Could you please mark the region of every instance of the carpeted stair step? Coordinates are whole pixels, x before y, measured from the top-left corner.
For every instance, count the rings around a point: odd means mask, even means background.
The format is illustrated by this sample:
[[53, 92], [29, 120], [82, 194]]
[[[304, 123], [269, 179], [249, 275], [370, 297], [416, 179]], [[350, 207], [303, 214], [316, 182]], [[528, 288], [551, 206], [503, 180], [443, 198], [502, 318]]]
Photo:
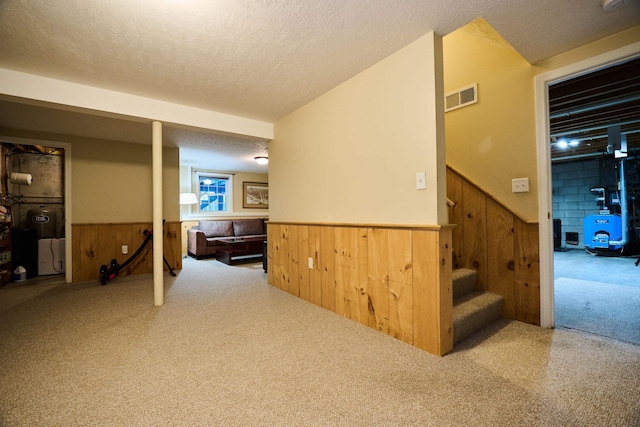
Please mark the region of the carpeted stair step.
[[476, 282], [477, 274], [476, 270], [464, 268], [453, 269], [452, 279], [453, 277], [453, 298], [454, 300], [475, 290], [475, 286]]
[[467, 337], [498, 319], [500, 316], [504, 299], [502, 296], [487, 292], [473, 291], [454, 300], [453, 313], [453, 326], [454, 344], [458, 343]]

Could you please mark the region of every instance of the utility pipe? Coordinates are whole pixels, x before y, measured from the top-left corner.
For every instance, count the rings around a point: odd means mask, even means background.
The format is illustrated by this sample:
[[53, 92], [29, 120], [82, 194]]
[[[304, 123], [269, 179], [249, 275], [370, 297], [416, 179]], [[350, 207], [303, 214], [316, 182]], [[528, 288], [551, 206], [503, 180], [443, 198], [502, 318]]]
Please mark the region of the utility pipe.
[[[552, 137], [557, 137], [564, 136], [573, 135], [577, 133], [609, 128], [613, 125], [617, 125], [622, 126], [633, 124], [640, 122], [638, 119], [634, 119], [625, 121], [613, 123], [604, 123], [597, 125], [592, 126], [585, 128], [581, 128], [569, 130], [561, 131], [554, 132], [549, 135]], [[623, 133], [629, 134], [634, 132], [632, 129]]]
[[[608, 138], [608, 134], [601, 134], [597, 135], [587, 136], [582, 137], [578, 136], [571, 136], [569, 139], [573, 141], [591, 141], [597, 139], [601, 139]], [[640, 128], [636, 129], [633, 129], [621, 132], [621, 135], [630, 135], [640, 133]], [[571, 135], [575, 135], [575, 130], [570, 132], [562, 132], [555, 134], [551, 135], [552, 137]], [[631, 123], [623, 123], [619, 125], [622, 125], [640, 123], [640, 120], [635, 120]], [[606, 127], [602, 126], [597, 129], [603, 129]]]
[[163, 305], [164, 299], [163, 267], [163, 213], [162, 208], [163, 204], [162, 193], [163, 188], [162, 181], [162, 123], [158, 121], [152, 121], [152, 187], [153, 225], [152, 230], [154, 237], [152, 241], [153, 245], [153, 273], [154, 295], [154, 305], [159, 306]]
[[623, 246], [628, 243], [628, 226], [629, 228], [628, 219], [627, 194], [626, 187], [626, 181], [624, 163], [624, 159], [621, 159], [619, 165], [619, 169], [620, 201], [621, 217], [622, 229], [621, 240], [617, 241], [609, 240], [609, 245], [618, 245]]
[[[598, 157], [602, 157], [604, 152], [600, 151], [599, 152], [571, 155], [559, 157], [555, 157], [551, 159], [552, 163], [570, 160], [589, 158]], [[629, 150], [628, 153], [627, 159], [636, 159], [639, 157], [631, 154], [639, 150]]]
[[640, 99], [640, 94], [634, 94], [608, 99], [610, 100], [596, 102], [577, 107], [560, 110], [554, 113], [550, 114], [550, 119], [553, 119], [563, 117], [567, 117], [576, 114], [587, 112], [618, 105], [625, 103], [636, 101]]

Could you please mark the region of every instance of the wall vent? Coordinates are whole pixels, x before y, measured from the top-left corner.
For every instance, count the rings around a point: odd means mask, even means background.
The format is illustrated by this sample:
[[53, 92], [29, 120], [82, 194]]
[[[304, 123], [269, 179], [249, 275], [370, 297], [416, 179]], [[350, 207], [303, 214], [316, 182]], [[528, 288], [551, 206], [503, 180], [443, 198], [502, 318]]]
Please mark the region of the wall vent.
[[473, 84], [449, 93], [445, 94], [445, 112], [451, 111], [468, 105], [473, 104], [478, 102], [477, 91], [477, 83]]

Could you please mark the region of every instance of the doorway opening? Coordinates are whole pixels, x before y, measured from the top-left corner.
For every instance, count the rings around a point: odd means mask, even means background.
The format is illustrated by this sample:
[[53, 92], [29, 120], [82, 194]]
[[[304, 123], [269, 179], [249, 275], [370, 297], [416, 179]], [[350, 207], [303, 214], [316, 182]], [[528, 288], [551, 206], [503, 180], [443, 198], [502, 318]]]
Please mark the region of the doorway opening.
[[[540, 212], [541, 236], [541, 319], [543, 326], [572, 328], [640, 345], [640, 320], [634, 315], [640, 308], [640, 284], [636, 284], [640, 268], [635, 265], [640, 249], [640, 81], [636, 71], [640, 65], [636, 47], [618, 53], [618, 57], [601, 57], [536, 79], [537, 91], [544, 87], [547, 106], [545, 135], [538, 134], [540, 163], [546, 158], [546, 165], [540, 165], [539, 176], [548, 174], [546, 180], [541, 180]], [[546, 187], [550, 193], [543, 194]]]
[[4, 224], [7, 233], [6, 246], [11, 255], [8, 263], [2, 266], [2, 270], [10, 272], [7, 282], [17, 282], [35, 278], [44, 279], [60, 278], [70, 283], [71, 277], [69, 206], [69, 155], [68, 144], [15, 138], [2, 138], [1, 146], [2, 160], [2, 205], [7, 211]]

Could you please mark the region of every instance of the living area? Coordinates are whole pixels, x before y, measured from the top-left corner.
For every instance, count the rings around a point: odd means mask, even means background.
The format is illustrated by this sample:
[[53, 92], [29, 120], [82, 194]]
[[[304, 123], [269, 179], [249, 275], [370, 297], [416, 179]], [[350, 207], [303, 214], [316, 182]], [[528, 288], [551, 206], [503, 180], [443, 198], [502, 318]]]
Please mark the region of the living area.
[[197, 225], [187, 230], [188, 255], [197, 259], [215, 256], [218, 261], [231, 265], [241, 260], [253, 259], [257, 257], [264, 257], [264, 250], [267, 237], [265, 219], [258, 218], [250, 219], [216, 220], [199, 220]]
[[212, 260], [229, 265], [262, 261], [267, 237], [266, 227], [269, 211], [267, 141], [247, 140], [229, 136], [221, 136], [220, 143], [214, 147], [198, 148], [200, 147], [180, 149], [180, 187], [181, 197], [180, 214], [182, 234], [182, 258], [188, 257], [199, 261]]

